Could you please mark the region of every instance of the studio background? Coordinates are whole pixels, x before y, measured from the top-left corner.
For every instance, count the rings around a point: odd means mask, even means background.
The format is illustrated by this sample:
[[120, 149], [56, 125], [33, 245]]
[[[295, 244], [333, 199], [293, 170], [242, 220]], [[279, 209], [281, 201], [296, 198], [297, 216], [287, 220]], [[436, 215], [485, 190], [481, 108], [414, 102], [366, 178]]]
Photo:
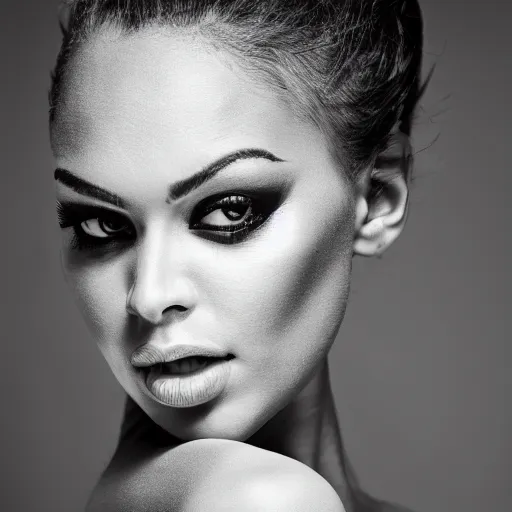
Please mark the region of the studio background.
[[[510, 347], [506, 342], [505, 309], [510, 307], [510, 196], [512, 188], [509, 152], [511, 134], [510, 62], [512, 5], [504, 0], [421, 0], [425, 19], [425, 68], [436, 62], [436, 70], [418, 116], [414, 140], [417, 153], [409, 221], [399, 241], [380, 259], [355, 260], [351, 303], [330, 357], [333, 385], [347, 450], [364, 488], [379, 497], [402, 503], [417, 512], [479, 512], [512, 510], [510, 431]], [[111, 454], [117, 435], [124, 395], [90, 337], [61, 276], [58, 253], [60, 236], [54, 211], [53, 164], [48, 141], [47, 106], [48, 78], [60, 45], [56, 0], [2, 0], [1, 8], [1, 210], [2, 241], [0, 395], [0, 510], [8, 512], [66, 512], [83, 510], [86, 498]]]

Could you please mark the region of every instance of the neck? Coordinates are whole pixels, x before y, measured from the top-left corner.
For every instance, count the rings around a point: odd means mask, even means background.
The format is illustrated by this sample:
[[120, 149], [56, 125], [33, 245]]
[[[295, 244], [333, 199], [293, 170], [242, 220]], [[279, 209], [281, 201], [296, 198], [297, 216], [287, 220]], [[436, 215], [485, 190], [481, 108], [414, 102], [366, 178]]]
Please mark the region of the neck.
[[[330, 382], [328, 362], [326, 358], [319, 366], [308, 383], [296, 397], [252, 436], [246, 443], [287, 456], [305, 464], [317, 472], [331, 484], [342, 501], [346, 512], [354, 512], [356, 508], [355, 495], [351, 487], [352, 477], [344, 451]], [[169, 445], [169, 435], [162, 429], [158, 428], [132, 400], [128, 399], [119, 443], [116, 454], [116, 460], [121, 460], [124, 453], [129, 461], [134, 461], [136, 446], [143, 454], [147, 453], [148, 447], [160, 447]]]
[[351, 512], [353, 508], [353, 498], [348, 482], [348, 474], [330, 381], [328, 363], [326, 358], [308, 383], [292, 402], [283, 409], [268, 422], [252, 437], [248, 440], [249, 444], [285, 455], [306, 464], [326, 479], [337, 492], [345, 506], [346, 512]]

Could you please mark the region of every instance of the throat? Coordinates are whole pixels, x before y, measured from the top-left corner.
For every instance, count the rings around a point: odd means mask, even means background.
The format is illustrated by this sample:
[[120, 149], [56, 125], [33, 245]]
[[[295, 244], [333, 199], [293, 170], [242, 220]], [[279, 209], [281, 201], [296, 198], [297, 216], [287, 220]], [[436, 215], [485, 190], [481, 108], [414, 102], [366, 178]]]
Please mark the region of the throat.
[[328, 364], [325, 360], [298, 396], [267, 423], [251, 438], [247, 442], [255, 446], [288, 456], [309, 466], [326, 479], [337, 492], [345, 506], [347, 512], [352, 510], [352, 497], [349, 485], [343, 448], [329, 376]]

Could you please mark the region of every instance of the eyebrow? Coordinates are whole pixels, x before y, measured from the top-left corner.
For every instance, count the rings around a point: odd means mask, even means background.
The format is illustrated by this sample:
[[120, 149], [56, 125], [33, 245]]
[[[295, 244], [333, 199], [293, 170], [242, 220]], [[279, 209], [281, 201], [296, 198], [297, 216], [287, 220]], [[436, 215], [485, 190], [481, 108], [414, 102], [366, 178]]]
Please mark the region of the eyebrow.
[[[190, 177], [170, 185], [166, 202], [170, 203], [170, 200], [176, 200], [183, 197], [199, 187], [212, 178], [221, 171], [238, 160], [262, 158], [274, 162], [283, 162], [286, 161], [265, 150], [256, 148], [249, 148], [236, 151], [224, 156], [210, 164], [200, 171]], [[120, 208], [125, 208], [125, 201], [117, 195], [109, 191], [80, 178], [64, 168], [56, 168], [54, 175], [55, 179], [76, 192], [82, 195], [86, 195], [114, 205]]]
[[122, 198], [115, 194], [76, 176], [68, 170], [61, 168], [57, 168], [54, 173], [55, 180], [60, 182], [81, 195], [85, 195], [114, 205], [120, 208], [125, 208], [125, 202]]
[[265, 150], [256, 148], [244, 149], [233, 152], [222, 157], [190, 177], [175, 183], [169, 187], [167, 202], [171, 200], [176, 200], [183, 197], [199, 187], [212, 178], [222, 170], [238, 160], [262, 158], [274, 162], [284, 162], [284, 160]]

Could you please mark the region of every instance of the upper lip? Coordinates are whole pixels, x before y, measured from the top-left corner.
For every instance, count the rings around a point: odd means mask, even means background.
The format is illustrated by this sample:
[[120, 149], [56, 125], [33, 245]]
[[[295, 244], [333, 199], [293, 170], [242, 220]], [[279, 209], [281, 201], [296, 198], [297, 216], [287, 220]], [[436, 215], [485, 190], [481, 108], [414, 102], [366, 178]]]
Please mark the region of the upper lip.
[[161, 363], [168, 363], [182, 358], [191, 357], [228, 357], [229, 353], [219, 348], [194, 345], [185, 344], [173, 345], [162, 347], [148, 343], [140, 347], [134, 351], [131, 357], [131, 362], [134, 367], [146, 367]]

